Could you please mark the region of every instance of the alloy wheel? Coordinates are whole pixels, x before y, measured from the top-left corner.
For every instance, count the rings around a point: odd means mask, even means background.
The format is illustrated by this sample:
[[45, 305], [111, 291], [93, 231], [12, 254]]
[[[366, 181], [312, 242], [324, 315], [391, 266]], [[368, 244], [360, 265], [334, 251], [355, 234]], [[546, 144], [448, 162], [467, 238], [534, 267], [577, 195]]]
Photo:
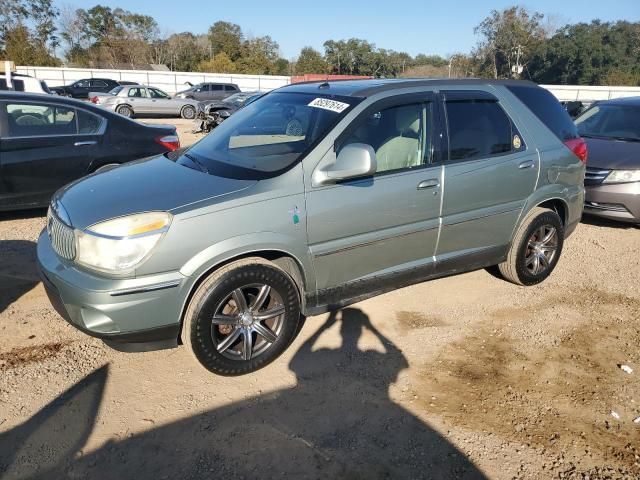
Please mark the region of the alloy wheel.
[[276, 341], [283, 329], [285, 308], [281, 297], [275, 289], [266, 284], [251, 284], [233, 290], [217, 307], [211, 321], [211, 336], [218, 353], [230, 359], [247, 361], [265, 353]]
[[530, 274], [538, 275], [546, 271], [552, 264], [558, 249], [558, 233], [556, 228], [551, 225], [542, 225], [533, 232], [528, 241], [525, 258], [525, 265]]

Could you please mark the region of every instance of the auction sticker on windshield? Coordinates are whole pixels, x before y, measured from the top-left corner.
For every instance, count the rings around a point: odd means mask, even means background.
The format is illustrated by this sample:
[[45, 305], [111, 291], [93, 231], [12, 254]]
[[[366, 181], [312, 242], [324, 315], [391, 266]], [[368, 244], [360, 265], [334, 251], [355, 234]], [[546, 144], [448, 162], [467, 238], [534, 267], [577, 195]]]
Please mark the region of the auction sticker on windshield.
[[324, 98], [316, 98], [307, 105], [309, 106], [319, 108], [331, 111], [338, 113], [342, 112], [350, 106], [349, 104], [337, 101]]

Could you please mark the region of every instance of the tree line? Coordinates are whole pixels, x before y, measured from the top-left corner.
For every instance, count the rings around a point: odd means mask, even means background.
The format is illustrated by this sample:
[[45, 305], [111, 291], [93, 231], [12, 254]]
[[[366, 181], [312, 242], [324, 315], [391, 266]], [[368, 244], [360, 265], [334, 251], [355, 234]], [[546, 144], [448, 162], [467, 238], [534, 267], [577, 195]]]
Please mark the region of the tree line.
[[217, 20], [205, 33], [163, 33], [153, 17], [118, 8], [97, 5], [89, 9], [56, 8], [51, 0], [1, 0], [0, 5], [0, 56], [22, 65], [97, 67], [121, 68], [125, 66], [164, 64], [172, 70], [256, 74], [295, 75], [321, 73], [395, 77], [400, 76], [520, 78], [551, 84], [593, 84], [640, 85], [640, 22], [601, 22], [555, 25], [554, 18], [517, 6], [493, 11], [474, 28], [479, 40], [470, 52], [459, 52], [446, 57], [423, 54], [416, 55], [380, 48], [365, 39], [327, 40], [320, 51], [308, 46], [302, 48], [297, 58], [290, 60], [282, 57], [278, 43], [269, 36], [247, 36], [238, 24]]

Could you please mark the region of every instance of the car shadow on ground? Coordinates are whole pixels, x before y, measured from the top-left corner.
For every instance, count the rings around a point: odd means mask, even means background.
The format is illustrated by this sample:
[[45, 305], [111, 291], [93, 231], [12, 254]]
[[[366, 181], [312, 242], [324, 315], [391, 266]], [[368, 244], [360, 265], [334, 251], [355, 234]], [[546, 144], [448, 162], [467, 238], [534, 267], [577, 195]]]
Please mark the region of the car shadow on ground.
[[[297, 351], [289, 365], [298, 378], [297, 386], [266, 394], [219, 408], [116, 441], [109, 441], [95, 452], [80, 453], [95, 423], [107, 375], [107, 366], [92, 373], [23, 424], [0, 435], [0, 473], [7, 478], [178, 479], [231, 478], [396, 478], [479, 479], [485, 477], [466, 457], [442, 436], [389, 398], [389, 387], [408, 364], [401, 351], [377, 330], [361, 310], [348, 308], [329, 316], [327, 321]], [[335, 349], [312, 349], [321, 334], [336, 323], [340, 324], [343, 345]], [[358, 340], [366, 328], [382, 342], [385, 352], [357, 349]], [[259, 374], [268, 376], [268, 369]]]
[[0, 243], [0, 314], [10, 305], [36, 286], [39, 282], [39, 279], [36, 266], [36, 245], [33, 241], [19, 240], [2, 240]]

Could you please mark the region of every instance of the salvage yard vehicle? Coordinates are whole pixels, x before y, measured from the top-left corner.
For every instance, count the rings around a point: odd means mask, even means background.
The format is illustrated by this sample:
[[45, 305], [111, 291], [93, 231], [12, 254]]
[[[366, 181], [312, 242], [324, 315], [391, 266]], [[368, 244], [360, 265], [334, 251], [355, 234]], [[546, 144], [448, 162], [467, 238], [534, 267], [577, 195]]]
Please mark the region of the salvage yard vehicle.
[[55, 195], [36, 250], [43, 281], [54, 308], [71, 324], [119, 349], [134, 350], [186, 345], [204, 367], [219, 375], [238, 375], [255, 371], [277, 358], [294, 339], [302, 316], [315, 315], [418, 282], [496, 265], [503, 278], [519, 285], [534, 285], [546, 279], [557, 265], [565, 240], [580, 221], [584, 199], [585, 144], [565, 110], [550, 93], [529, 82], [481, 80], [368, 80], [288, 85], [265, 95], [239, 111], [195, 145], [181, 151], [130, 164], [68, 185]]
[[120, 83], [114, 80], [106, 78], [92, 78], [88, 79], [78, 80], [71, 84], [64, 86], [51, 87], [50, 90], [57, 95], [81, 99], [87, 99], [89, 95], [89, 92], [107, 92], [120, 85]]
[[199, 102], [197, 106], [197, 112], [193, 132], [197, 133], [201, 132], [208, 133], [219, 125], [237, 111], [255, 100], [265, 93], [256, 90], [251, 92], [241, 92], [233, 95], [223, 100], [218, 100], [207, 102]]
[[239, 88], [236, 84], [230, 83], [204, 82], [190, 87], [175, 94], [175, 98], [184, 99], [188, 99], [200, 101], [213, 100], [221, 100], [240, 92]]
[[630, 97], [596, 103], [576, 120], [579, 132], [586, 140], [591, 155], [585, 178], [586, 195], [584, 213], [617, 221], [640, 224], [640, 97]]
[[106, 94], [101, 95], [95, 94], [90, 97], [91, 102], [96, 104], [126, 117], [155, 116], [176, 116], [193, 120], [196, 116], [197, 102], [193, 100], [185, 100], [173, 98], [163, 91], [157, 88], [140, 85], [128, 85], [126, 86], [118, 86]]
[[65, 184], [91, 173], [109, 169], [129, 161], [163, 153], [178, 148], [179, 144], [175, 126], [147, 126], [100, 109], [87, 103], [50, 95], [28, 94], [13, 92], [0, 92], [0, 210], [13, 210], [48, 206], [53, 193]]

